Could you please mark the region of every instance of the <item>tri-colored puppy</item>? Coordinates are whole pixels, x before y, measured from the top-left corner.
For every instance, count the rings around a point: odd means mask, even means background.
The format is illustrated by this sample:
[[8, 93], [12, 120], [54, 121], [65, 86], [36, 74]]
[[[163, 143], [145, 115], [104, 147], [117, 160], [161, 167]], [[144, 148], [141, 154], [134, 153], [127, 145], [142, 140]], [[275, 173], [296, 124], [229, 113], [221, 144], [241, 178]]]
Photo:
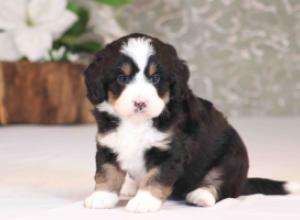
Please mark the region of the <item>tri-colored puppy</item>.
[[254, 178], [247, 179], [248, 163], [247, 151], [241, 139], [236, 131], [227, 121], [222, 114], [209, 101], [196, 97], [188, 87], [189, 71], [185, 62], [180, 59], [172, 46], [152, 37], [141, 34], [132, 34], [113, 42], [97, 53], [95, 58], [85, 72], [85, 77], [89, 100], [93, 103], [95, 107], [93, 112], [98, 125], [96, 164], [96, 191], [84, 201], [87, 208], [112, 208], [118, 203], [120, 190], [125, 194], [134, 196], [126, 206], [127, 210], [135, 212], [146, 212], [159, 210], [166, 198], [185, 199], [188, 203], [200, 206], [211, 206], [221, 199], [254, 193], [275, 194], [288, 194], [292, 185], [290, 183]]

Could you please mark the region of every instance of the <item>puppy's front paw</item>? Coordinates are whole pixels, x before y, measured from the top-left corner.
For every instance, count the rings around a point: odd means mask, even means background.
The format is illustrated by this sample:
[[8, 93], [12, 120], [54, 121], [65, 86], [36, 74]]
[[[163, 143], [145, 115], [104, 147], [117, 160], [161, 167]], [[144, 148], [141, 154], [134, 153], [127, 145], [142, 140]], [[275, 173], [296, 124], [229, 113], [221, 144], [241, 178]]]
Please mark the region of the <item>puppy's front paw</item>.
[[103, 191], [97, 191], [99, 192], [95, 192], [86, 199], [84, 204], [86, 208], [101, 209], [106, 209], [115, 207], [119, 200], [118, 196], [117, 194], [113, 192]]
[[147, 212], [151, 212], [158, 211], [162, 205], [162, 201], [159, 199], [153, 196], [150, 192], [144, 191], [139, 191], [136, 196], [129, 201], [125, 209], [131, 212], [140, 212], [138, 213]]

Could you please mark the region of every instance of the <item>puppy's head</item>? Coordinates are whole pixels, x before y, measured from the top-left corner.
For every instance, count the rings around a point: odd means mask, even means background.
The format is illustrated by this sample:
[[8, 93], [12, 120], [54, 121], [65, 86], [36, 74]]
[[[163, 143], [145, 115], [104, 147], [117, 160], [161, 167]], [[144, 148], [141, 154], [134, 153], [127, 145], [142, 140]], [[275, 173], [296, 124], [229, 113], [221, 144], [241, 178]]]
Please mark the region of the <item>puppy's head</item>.
[[131, 34], [113, 42], [97, 53], [94, 60], [85, 71], [85, 79], [88, 92], [88, 97], [92, 103], [98, 107], [102, 105], [109, 106], [110, 110], [122, 117], [156, 118], [160, 115], [172, 99], [179, 99], [184, 95], [184, 91], [187, 90], [187, 83], [189, 75], [188, 69], [182, 60], [177, 57], [177, 53], [173, 47], [147, 35], [139, 34]]

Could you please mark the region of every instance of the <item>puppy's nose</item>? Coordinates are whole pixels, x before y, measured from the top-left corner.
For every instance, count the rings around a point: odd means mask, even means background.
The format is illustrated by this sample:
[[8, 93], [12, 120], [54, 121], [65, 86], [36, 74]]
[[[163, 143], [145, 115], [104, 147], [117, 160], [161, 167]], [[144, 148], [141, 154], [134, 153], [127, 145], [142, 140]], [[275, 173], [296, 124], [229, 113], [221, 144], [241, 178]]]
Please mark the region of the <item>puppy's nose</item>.
[[134, 107], [139, 111], [140, 111], [147, 107], [147, 105], [145, 101], [134, 101]]

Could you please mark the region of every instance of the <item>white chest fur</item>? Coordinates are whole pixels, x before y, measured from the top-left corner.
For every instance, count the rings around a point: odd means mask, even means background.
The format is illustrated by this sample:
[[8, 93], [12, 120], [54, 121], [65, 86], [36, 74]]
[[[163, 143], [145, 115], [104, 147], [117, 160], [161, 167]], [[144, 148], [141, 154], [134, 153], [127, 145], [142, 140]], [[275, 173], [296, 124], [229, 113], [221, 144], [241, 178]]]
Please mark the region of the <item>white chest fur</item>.
[[97, 139], [98, 143], [102, 145], [110, 148], [118, 155], [117, 160], [121, 168], [129, 173], [136, 181], [140, 181], [145, 174], [145, 162], [144, 157], [145, 151], [152, 147], [156, 147], [164, 150], [168, 148], [169, 140], [169, 134], [161, 132], [154, 128], [152, 124], [152, 120], [142, 121], [133, 121], [123, 119], [117, 129], [106, 134], [98, 134]]

